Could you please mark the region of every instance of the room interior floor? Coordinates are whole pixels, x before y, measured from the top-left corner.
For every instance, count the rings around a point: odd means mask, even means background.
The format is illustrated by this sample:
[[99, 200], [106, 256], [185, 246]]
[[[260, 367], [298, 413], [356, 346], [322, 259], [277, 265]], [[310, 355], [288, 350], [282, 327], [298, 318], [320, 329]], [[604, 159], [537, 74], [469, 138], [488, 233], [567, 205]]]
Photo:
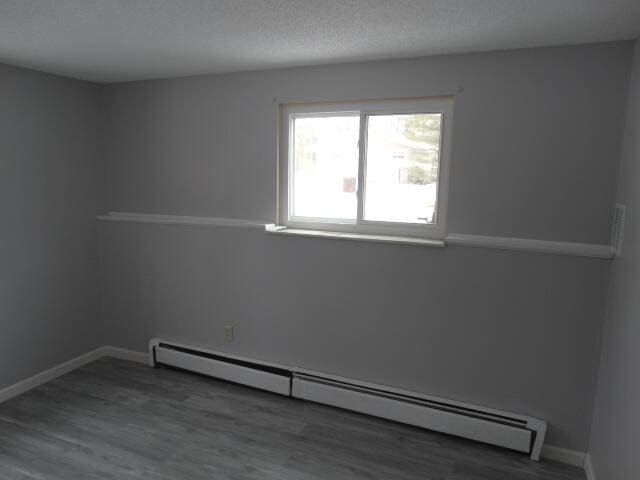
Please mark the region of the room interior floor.
[[547, 461], [533, 462], [526, 455], [342, 410], [280, 396], [168, 368], [151, 368], [142, 364], [111, 358], [103, 358], [8, 401], [0, 405], [0, 479], [194, 479], [239, 480], [248, 479], [315, 480], [369, 479], [380, 480], [424, 480], [441, 479], [464, 480], [572, 480], [585, 478], [581, 469]]

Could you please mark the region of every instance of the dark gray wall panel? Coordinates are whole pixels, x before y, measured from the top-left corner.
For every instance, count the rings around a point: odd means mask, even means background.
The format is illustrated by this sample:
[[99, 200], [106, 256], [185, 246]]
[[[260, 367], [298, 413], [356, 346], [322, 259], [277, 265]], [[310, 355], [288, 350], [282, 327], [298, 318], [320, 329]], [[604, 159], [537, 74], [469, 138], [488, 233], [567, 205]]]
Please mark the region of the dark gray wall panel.
[[627, 206], [627, 217], [622, 255], [613, 261], [605, 328], [590, 450], [598, 479], [622, 480], [640, 477], [640, 458], [637, 453], [637, 440], [640, 435], [640, 377], [637, 370], [640, 365], [640, 190], [640, 84], [640, 46], [636, 43], [634, 67], [630, 91], [622, 161], [620, 172], [618, 200]]
[[0, 388], [16, 382], [101, 345], [99, 298], [97, 230], [95, 216], [104, 206], [98, 151], [98, 123], [99, 93], [96, 85], [7, 66], [0, 65], [0, 283], [0, 350], [2, 354], [0, 365]]

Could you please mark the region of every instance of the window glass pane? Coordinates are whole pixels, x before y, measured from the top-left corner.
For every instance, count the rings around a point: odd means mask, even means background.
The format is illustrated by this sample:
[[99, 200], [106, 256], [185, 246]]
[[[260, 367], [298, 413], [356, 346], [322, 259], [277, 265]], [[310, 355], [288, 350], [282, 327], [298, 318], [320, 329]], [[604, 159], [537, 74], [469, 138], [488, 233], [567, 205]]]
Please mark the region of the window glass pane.
[[437, 198], [438, 171], [440, 156], [440, 142], [442, 114], [427, 114], [371, 115], [368, 119], [366, 175], [366, 195], [364, 209], [365, 220], [424, 224], [434, 223]]
[[357, 216], [357, 199], [359, 115], [297, 118], [294, 122], [294, 146], [292, 211], [293, 217], [308, 217], [322, 219], [334, 219], [355, 220]]

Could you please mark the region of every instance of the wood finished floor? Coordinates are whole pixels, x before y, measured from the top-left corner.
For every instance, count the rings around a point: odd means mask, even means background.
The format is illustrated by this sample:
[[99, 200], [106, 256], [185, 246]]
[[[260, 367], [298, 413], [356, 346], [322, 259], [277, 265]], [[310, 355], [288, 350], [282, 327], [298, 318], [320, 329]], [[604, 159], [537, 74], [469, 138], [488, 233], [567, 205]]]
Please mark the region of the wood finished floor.
[[525, 455], [337, 409], [267, 393], [168, 368], [153, 369], [144, 365], [111, 358], [104, 358], [8, 401], [0, 405], [0, 479], [156, 479], [275, 480], [570, 480], [586, 478], [580, 469], [551, 462], [534, 463]]

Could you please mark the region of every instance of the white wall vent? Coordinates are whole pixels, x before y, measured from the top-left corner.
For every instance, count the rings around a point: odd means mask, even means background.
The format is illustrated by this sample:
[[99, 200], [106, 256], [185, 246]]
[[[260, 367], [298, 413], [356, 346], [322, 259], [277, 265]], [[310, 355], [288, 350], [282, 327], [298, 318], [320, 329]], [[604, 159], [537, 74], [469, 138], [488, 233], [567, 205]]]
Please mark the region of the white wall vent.
[[618, 256], [621, 254], [623, 241], [625, 219], [626, 209], [625, 205], [620, 204], [616, 204], [614, 213], [612, 229], [611, 243], [612, 249], [615, 255]]
[[337, 407], [478, 441], [523, 452], [538, 461], [546, 432], [546, 422], [535, 418], [408, 391], [283, 365], [277, 364], [158, 339], [152, 339], [149, 345], [150, 362], [152, 366], [162, 364], [188, 370], [284, 395]]

